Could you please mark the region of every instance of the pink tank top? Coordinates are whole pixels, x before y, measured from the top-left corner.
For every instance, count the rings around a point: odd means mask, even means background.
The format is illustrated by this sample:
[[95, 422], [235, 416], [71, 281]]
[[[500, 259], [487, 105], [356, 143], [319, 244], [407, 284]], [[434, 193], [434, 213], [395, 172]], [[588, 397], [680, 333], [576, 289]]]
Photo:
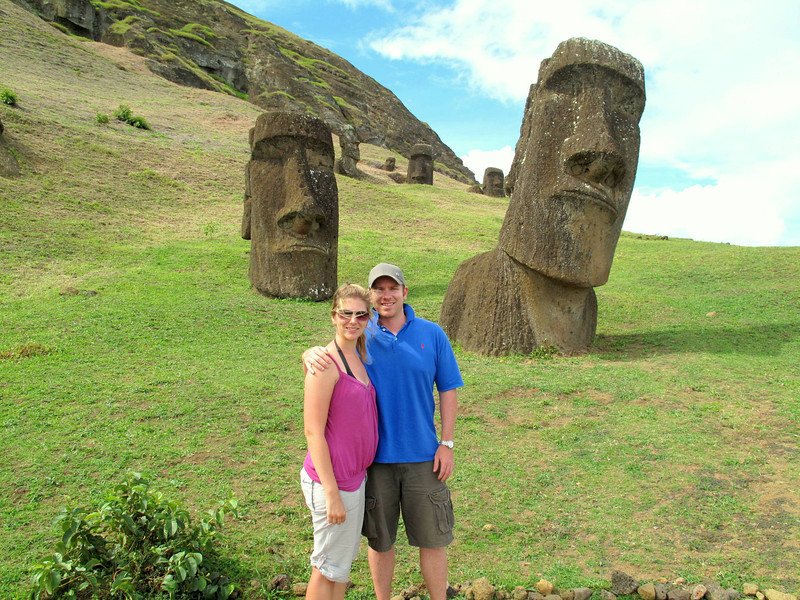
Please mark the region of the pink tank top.
[[[373, 461], [377, 448], [378, 439], [376, 393], [372, 383], [365, 385], [339, 368], [340, 376], [334, 387], [331, 399], [325, 431], [325, 436], [329, 449], [334, 473], [339, 490], [354, 491], [358, 489], [366, 476], [366, 469]], [[306, 456], [303, 466], [313, 481], [320, 482], [309, 452]]]

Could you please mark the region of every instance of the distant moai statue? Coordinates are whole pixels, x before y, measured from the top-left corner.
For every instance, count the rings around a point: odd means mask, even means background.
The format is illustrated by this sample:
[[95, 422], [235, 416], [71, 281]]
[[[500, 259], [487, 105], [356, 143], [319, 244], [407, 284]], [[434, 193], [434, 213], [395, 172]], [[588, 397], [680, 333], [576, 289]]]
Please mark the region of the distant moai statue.
[[501, 169], [493, 167], [485, 168], [482, 191], [484, 195], [495, 197], [505, 197], [504, 184], [504, 175]]
[[387, 157], [384, 164], [383, 169], [384, 170], [389, 172], [393, 172], [395, 170], [396, 166], [396, 158], [394, 157]]
[[346, 124], [339, 136], [339, 140], [341, 152], [340, 158], [336, 160], [335, 169], [336, 172], [354, 178], [358, 176], [357, 164], [360, 159], [360, 155], [359, 142], [356, 135], [355, 129], [350, 125]]
[[[245, 187], [243, 207], [243, 214], [241, 228], [241, 235], [244, 240], [251, 240], [251, 205], [250, 174], [249, 176], [250, 161], [245, 167], [244, 179], [245, 177]], [[253, 139], [255, 128], [251, 128], [249, 131], [249, 146], [252, 150], [253, 144]]]
[[259, 116], [250, 135], [251, 159], [246, 168], [244, 213], [242, 223], [242, 236], [251, 241], [249, 276], [253, 287], [264, 296], [306, 298], [319, 301], [331, 297], [336, 288], [337, 277], [338, 229], [338, 191], [333, 171], [334, 153], [330, 129], [319, 119], [298, 113], [268, 112]]
[[422, 143], [416, 143], [412, 148], [410, 153], [407, 174], [407, 183], [411, 183], [433, 185], [433, 166], [432, 149], [431, 145]]
[[595, 336], [598, 302], [593, 288], [606, 283], [634, 184], [640, 143], [639, 123], [645, 104], [644, 72], [640, 61], [603, 42], [574, 38], [561, 43], [550, 58], [542, 61], [536, 85], [532, 85], [511, 174], [513, 192], [495, 250], [473, 257], [459, 266], [445, 294], [440, 321], [447, 333], [465, 349], [491, 355], [527, 353], [540, 346], [554, 346], [566, 353], [586, 351]]

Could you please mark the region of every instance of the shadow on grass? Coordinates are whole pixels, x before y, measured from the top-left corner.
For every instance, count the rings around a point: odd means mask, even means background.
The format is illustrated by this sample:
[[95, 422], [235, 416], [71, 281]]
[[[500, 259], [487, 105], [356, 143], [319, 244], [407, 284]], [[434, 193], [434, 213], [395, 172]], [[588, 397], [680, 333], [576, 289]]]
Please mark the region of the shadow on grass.
[[609, 360], [621, 360], [658, 355], [689, 353], [742, 354], [756, 356], [778, 356], [786, 344], [796, 341], [800, 335], [800, 322], [788, 322], [746, 327], [724, 327], [674, 328], [617, 335], [597, 334], [591, 352]]

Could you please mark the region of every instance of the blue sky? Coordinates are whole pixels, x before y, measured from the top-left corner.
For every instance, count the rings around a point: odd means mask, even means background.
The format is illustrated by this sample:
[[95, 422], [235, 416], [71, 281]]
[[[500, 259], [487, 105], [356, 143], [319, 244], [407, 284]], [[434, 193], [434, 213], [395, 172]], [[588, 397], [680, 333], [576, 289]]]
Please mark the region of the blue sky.
[[647, 104], [642, 122], [642, 144], [636, 186], [623, 229], [628, 231], [754, 246], [775, 245], [800, 246], [800, 87], [800, 3], [795, 0], [637, 0], [560, 0], [554, 3], [535, 0], [461, 0], [420, 2], [413, 0], [235, 0], [233, 4], [338, 54], [394, 92], [417, 117], [429, 124], [481, 179], [487, 165], [509, 171], [528, 88], [535, 81], [540, 61], [550, 55], [560, 41], [577, 36], [601, 40], [637, 57], [646, 67]]

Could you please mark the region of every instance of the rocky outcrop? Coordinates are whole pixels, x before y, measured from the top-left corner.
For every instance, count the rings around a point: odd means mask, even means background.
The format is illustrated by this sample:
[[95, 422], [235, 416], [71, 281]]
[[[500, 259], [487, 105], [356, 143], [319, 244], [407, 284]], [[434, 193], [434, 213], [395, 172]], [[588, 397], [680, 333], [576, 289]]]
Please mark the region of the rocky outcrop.
[[202, 3], [185, 0], [139, 0], [135, 2], [94, 3], [89, 0], [12, 0], [71, 33], [129, 49], [147, 58], [148, 67], [156, 74], [181, 85], [211, 89], [240, 96], [267, 110], [300, 112], [321, 118], [338, 136], [348, 124], [354, 128], [358, 142], [383, 146], [408, 157], [413, 144], [421, 141], [432, 146], [436, 170], [467, 183], [475, 183], [474, 175], [430, 127], [413, 116], [392, 92], [335, 54], [220, 0], [208, 0]]

